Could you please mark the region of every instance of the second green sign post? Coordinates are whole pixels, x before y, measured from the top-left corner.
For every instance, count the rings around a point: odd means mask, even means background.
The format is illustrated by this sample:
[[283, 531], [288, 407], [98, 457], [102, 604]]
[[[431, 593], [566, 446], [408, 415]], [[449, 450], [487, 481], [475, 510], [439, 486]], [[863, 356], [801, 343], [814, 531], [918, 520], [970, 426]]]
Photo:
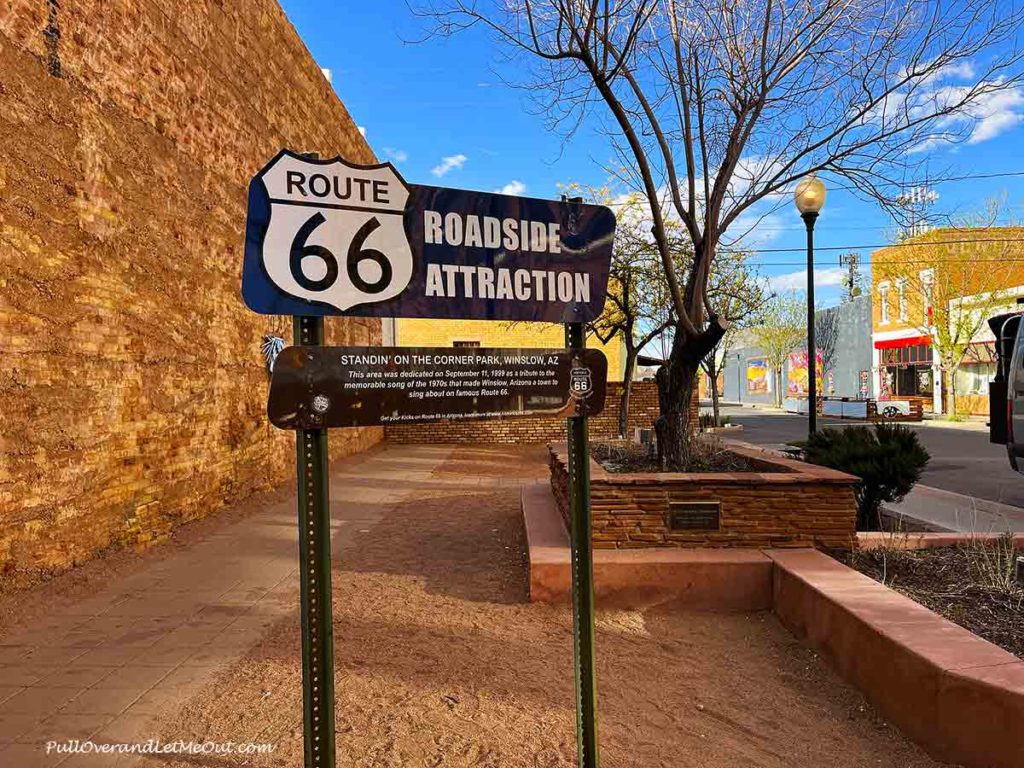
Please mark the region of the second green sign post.
[[[598, 768], [597, 696], [595, 654], [595, 627], [591, 525], [588, 419], [583, 409], [578, 409], [578, 413], [567, 418], [572, 598], [575, 671], [578, 761], [579, 768]], [[569, 349], [581, 352], [585, 349], [585, 333], [583, 323], [568, 323], [566, 327], [566, 342]]]

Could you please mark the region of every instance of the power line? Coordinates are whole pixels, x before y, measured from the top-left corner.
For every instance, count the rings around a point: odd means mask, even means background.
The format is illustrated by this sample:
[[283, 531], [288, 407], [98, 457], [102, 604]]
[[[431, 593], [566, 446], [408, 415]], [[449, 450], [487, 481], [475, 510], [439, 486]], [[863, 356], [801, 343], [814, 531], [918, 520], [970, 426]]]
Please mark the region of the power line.
[[[895, 262], [880, 262], [884, 264], [890, 263], [902, 265], [913, 264], [938, 264], [955, 263], [966, 264], [961, 260], [935, 259], [924, 259], [902, 260]], [[1024, 258], [1008, 258], [1004, 259], [971, 259], [970, 264], [987, 262], [1000, 264], [1019, 263], [1024, 263]], [[786, 262], [774, 262], [756, 261], [755, 266], [793, 266], [806, 267], [806, 261]], [[825, 266], [839, 268], [843, 266], [836, 262], [824, 262], [816, 261], [815, 266], [820, 267]], [[871, 262], [860, 262], [863, 265]]]
[[[900, 181], [892, 180], [885, 180], [884, 184], [895, 186], [906, 186], [925, 183], [931, 186], [954, 182], [1003, 178], [1024, 177], [1024, 171], [966, 174], [936, 178], [931, 178], [917, 182], [909, 180]], [[863, 192], [864, 190], [854, 185], [846, 184], [828, 184], [828, 191], [839, 190], [855, 192]], [[769, 196], [784, 196], [789, 194], [782, 189], [774, 192]], [[754, 180], [741, 178], [740, 181], [752, 181]]]
[[[838, 251], [877, 250], [885, 248], [919, 248], [957, 244], [1008, 243], [1024, 243], [1024, 238], [987, 238], [985, 239], [960, 239], [923, 243], [907, 243], [867, 244], [836, 246], [815, 246], [815, 252], [824, 251]], [[805, 252], [807, 246], [799, 246], [790, 248], [754, 248], [750, 249], [730, 247], [721, 249], [737, 253], [800, 253]]]

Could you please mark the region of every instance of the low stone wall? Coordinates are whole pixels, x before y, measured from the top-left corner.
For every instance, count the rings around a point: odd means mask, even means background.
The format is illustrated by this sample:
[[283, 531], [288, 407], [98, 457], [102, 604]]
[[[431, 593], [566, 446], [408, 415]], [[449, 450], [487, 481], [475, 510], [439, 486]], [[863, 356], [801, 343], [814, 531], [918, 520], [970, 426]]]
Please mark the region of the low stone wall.
[[1018, 768], [1024, 764], [1024, 741], [1020, 737], [1020, 724], [1024, 718], [1024, 664], [1015, 656], [938, 615], [910, 599], [816, 551], [766, 551], [774, 563], [772, 604], [775, 615], [796, 637], [817, 650], [843, 678], [858, 688], [885, 719], [896, 726], [936, 760], [969, 768]]
[[[404, 424], [388, 425], [385, 429], [386, 440], [398, 443], [437, 444], [450, 443], [498, 443], [513, 444], [548, 443], [566, 439], [566, 419], [562, 417], [513, 417], [473, 421], [443, 421], [421, 424]], [[656, 384], [652, 381], [634, 382], [631, 393], [629, 423], [631, 433], [634, 428], [651, 428], [658, 415], [658, 398]], [[608, 382], [605, 409], [598, 415], [589, 419], [590, 437], [599, 439], [617, 436], [622, 382]], [[697, 398], [693, 397], [691, 406], [695, 413], [698, 407]]]
[[[856, 546], [856, 507], [853, 493], [854, 477], [841, 472], [789, 459], [746, 443], [723, 441], [727, 448], [751, 460], [764, 471], [736, 473], [610, 473], [591, 460], [591, 502], [594, 548], [685, 547], [819, 547], [829, 549]], [[718, 530], [671, 530], [669, 505], [675, 502], [713, 501], [721, 504]], [[567, 452], [565, 444], [549, 445], [552, 488], [563, 519], [568, 522], [568, 493]]]

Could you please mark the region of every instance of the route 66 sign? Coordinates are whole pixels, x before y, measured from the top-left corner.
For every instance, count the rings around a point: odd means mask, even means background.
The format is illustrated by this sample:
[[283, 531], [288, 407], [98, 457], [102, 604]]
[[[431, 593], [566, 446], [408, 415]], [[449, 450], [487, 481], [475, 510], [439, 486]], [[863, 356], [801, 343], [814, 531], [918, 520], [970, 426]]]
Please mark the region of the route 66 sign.
[[573, 398], [578, 399], [585, 399], [590, 395], [593, 389], [593, 382], [591, 372], [589, 368], [581, 367], [573, 367], [570, 372], [570, 393]]
[[282, 149], [250, 183], [242, 287], [244, 302], [257, 313], [286, 315], [346, 315], [557, 322], [586, 322], [600, 315], [604, 307], [616, 217], [604, 206], [408, 184], [391, 164], [357, 165], [340, 158], [322, 162]]
[[[243, 272], [243, 295], [252, 308], [262, 312], [266, 298], [277, 294], [324, 308], [316, 314], [341, 313], [362, 304], [382, 302], [397, 296], [408, 286], [414, 270], [414, 259], [402, 220], [410, 192], [407, 186], [392, 164], [356, 165], [339, 158], [329, 161], [306, 159], [285, 150], [267, 165], [253, 181], [250, 190], [250, 225], [256, 220], [255, 242], [247, 236], [246, 261], [255, 263]], [[308, 307], [301, 310], [306, 314], [313, 314]]]

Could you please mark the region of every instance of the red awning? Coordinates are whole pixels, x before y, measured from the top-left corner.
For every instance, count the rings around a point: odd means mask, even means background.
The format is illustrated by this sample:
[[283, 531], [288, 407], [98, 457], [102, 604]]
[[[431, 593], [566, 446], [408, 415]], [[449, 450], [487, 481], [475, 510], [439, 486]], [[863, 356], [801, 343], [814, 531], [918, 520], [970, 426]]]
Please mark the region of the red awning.
[[923, 345], [930, 345], [931, 341], [931, 336], [918, 336], [881, 341], [877, 341], [873, 344], [876, 349], [889, 349]]

